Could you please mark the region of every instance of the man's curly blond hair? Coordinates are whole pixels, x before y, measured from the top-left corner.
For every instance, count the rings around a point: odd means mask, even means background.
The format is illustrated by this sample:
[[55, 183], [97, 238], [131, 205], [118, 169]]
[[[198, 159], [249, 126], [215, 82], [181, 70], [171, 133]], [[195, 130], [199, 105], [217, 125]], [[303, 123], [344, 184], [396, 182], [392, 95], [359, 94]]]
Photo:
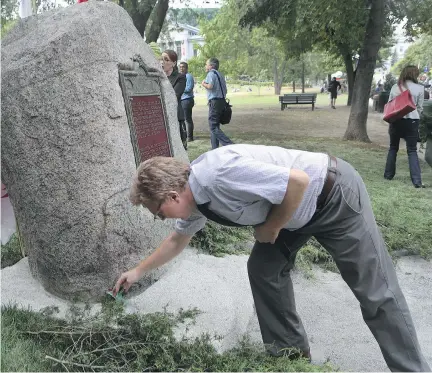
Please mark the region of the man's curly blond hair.
[[169, 192], [172, 191], [182, 192], [185, 188], [188, 181], [190, 170], [190, 165], [171, 157], [154, 157], [145, 161], [140, 164], [133, 179], [130, 191], [130, 200], [133, 205], [147, 205], [148, 202], [159, 204], [165, 201]]

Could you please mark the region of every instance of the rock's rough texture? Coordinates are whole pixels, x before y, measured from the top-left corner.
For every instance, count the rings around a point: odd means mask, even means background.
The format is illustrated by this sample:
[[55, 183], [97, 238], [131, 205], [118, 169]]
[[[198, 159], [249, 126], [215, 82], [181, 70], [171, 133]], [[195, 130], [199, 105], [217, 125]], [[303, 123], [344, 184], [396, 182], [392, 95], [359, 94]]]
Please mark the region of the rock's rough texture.
[[[160, 70], [158, 62], [135, 28], [127, 12], [122, 8], [110, 2], [87, 2], [24, 19], [2, 41], [2, 181], [6, 184], [28, 255], [31, 272], [50, 293], [68, 299], [92, 299], [104, 293], [121, 271], [137, 263], [140, 258], [155, 247], [170, 229], [172, 223], [154, 223], [151, 215], [142, 208], [133, 207], [128, 200], [130, 181], [136, 169], [122, 93], [119, 84], [118, 64], [128, 64], [134, 55], [140, 54], [146, 65]], [[169, 82], [164, 76], [161, 88], [166, 103], [168, 127], [174, 157], [188, 160], [179, 137], [175, 95]]]

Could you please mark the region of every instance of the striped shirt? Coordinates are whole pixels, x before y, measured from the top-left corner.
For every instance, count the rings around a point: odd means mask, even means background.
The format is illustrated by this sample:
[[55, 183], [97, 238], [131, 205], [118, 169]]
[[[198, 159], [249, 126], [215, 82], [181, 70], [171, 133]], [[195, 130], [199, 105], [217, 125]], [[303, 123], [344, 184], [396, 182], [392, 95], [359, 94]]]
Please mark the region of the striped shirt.
[[[291, 168], [302, 170], [308, 174], [310, 181], [300, 205], [284, 227], [289, 230], [296, 230], [307, 224], [315, 213], [317, 200], [322, 190], [327, 172], [328, 164], [328, 155], [323, 153], [315, 153], [272, 146], [235, 144], [216, 149], [205, 153], [191, 163], [191, 172], [189, 178], [189, 184], [196, 203], [201, 204], [209, 202], [209, 209], [224, 218], [242, 225], [257, 225], [264, 222], [273, 204], [281, 204], [284, 199], [290, 175]], [[177, 219], [175, 229], [179, 233], [187, 235], [193, 235], [204, 227], [207, 219], [197, 210], [187, 219]]]

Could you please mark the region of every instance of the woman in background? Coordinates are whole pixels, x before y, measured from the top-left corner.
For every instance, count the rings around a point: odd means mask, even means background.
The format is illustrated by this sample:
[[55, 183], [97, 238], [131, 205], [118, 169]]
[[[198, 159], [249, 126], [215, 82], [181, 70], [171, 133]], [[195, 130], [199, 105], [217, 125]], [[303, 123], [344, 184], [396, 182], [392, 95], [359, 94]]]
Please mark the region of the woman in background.
[[399, 147], [400, 139], [404, 138], [406, 143], [411, 180], [415, 188], [422, 188], [426, 187], [422, 183], [420, 166], [417, 151], [417, 145], [420, 115], [423, 110], [424, 92], [424, 87], [416, 82], [419, 75], [419, 69], [415, 66], [410, 65], [403, 68], [397, 84], [393, 85], [389, 97], [389, 101], [399, 95], [405, 90], [409, 90], [416, 106], [415, 110], [411, 112], [401, 119], [389, 124], [390, 145], [384, 174], [384, 178], [390, 180], [395, 176], [396, 170], [396, 160]]
[[185, 122], [184, 112], [180, 102], [181, 98], [186, 86], [186, 79], [185, 75], [179, 73], [178, 69], [177, 64], [178, 57], [176, 52], [172, 50], [166, 50], [162, 53], [161, 60], [162, 67], [174, 89], [177, 99], [177, 115], [179, 123], [181, 140], [186, 151], [187, 148], [187, 132]]

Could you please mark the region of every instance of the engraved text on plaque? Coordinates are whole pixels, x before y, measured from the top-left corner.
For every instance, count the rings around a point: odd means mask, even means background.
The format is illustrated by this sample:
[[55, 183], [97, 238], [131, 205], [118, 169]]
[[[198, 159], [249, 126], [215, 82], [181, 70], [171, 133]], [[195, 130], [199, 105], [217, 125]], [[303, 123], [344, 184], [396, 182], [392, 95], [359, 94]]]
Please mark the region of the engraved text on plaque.
[[132, 112], [132, 119], [134, 126], [136, 143], [134, 145], [140, 163], [155, 156], [163, 156], [170, 157], [171, 153], [169, 144], [161, 98], [159, 95], [144, 96], [130, 96], [130, 100]]

